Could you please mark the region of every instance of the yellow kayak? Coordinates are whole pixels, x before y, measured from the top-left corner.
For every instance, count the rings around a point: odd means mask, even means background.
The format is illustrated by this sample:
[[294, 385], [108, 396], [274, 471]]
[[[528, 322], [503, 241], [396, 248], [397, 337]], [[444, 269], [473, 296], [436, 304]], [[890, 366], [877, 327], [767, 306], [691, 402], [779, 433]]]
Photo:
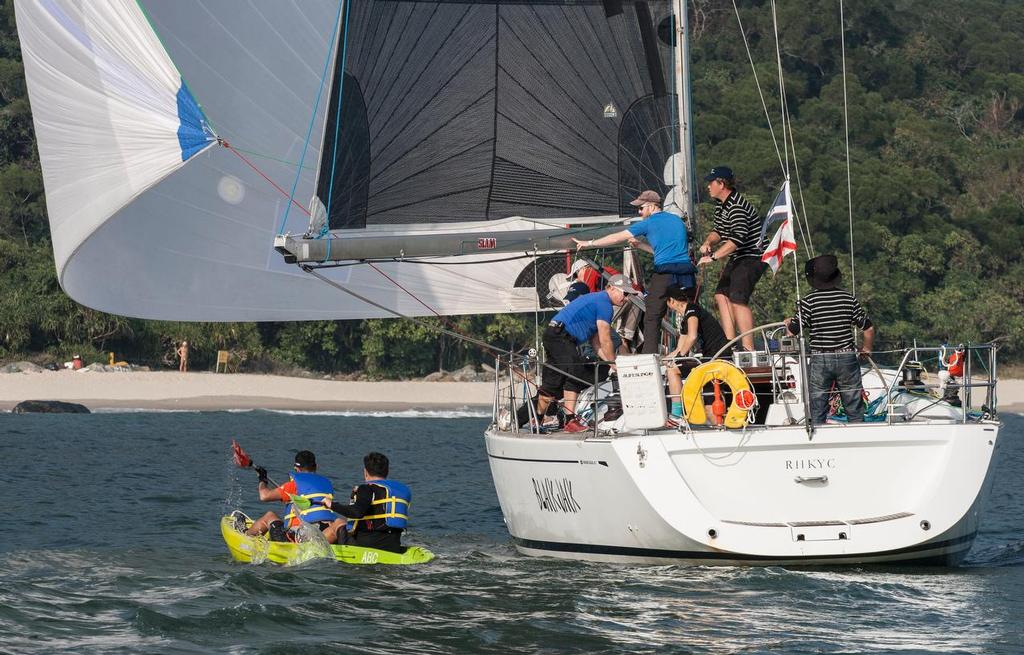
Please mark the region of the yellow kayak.
[[331, 557], [346, 564], [394, 564], [401, 565], [425, 563], [433, 559], [434, 555], [430, 550], [417, 546], [408, 546], [404, 553], [399, 553], [351, 545], [330, 545], [313, 542], [299, 543], [270, 541], [264, 536], [254, 537], [248, 535], [236, 528], [236, 516], [242, 517], [247, 528], [252, 522], [249, 518], [240, 513], [222, 516], [220, 525], [222, 535], [231, 555], [237, 562], [262, 563], [266, 561], [284, 565], [293, 565], [314, 559]]

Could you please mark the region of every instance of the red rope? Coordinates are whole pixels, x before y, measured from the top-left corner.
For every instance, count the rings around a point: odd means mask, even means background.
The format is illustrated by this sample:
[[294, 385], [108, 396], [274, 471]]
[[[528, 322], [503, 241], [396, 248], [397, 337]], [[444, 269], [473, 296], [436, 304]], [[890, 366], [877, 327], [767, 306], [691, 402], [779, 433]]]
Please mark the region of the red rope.
[[308, 216], [310, 215], [309, 211], [295, 200], [282, 188], [278, 185], [242, 154], [231, 146], [227, 141], [221, 140], [220, 144], [236, 155], [269, 183], [292, 203]]

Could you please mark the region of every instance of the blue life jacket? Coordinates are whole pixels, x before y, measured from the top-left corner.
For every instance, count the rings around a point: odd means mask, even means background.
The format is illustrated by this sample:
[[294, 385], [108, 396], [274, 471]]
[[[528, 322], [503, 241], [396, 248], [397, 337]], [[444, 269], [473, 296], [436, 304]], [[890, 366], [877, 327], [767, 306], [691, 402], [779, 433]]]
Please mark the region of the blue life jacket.
[[408, 526], [408, 517], [411, 500], [411, 491], [407, 485], [398, 481], [387, 479], [365, 482], [364, 484], [373, 487], [374, 497], [371, 508], [370, 513], [359, 519], [348, 519], [347, 528], [351, 533], [355, 531], [361, 521], [383, 520], [387, 528], [404, 529]]
[[[313, 502], [308, 509], [298, 511], [302, 520], [311, 523], [323, 521], [332, 521], [339, 518], [334, 512], [322, 505], [321, 500], [329, 505], [333, 497], [333, 485], [329, 479], [316, 473], [304, 472], [293, 472], [290, 477], [295, 481], [298, 496], [303, 496]], [[297, 518], [292, 502], [286, 505], [285, 525], [291, 526], [293, 519]]]

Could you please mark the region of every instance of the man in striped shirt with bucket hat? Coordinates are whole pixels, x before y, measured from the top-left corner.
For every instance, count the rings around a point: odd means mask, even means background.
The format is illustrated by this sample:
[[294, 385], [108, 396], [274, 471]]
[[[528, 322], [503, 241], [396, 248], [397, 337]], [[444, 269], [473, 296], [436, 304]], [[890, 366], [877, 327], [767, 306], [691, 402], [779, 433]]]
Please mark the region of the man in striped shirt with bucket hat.
[[[786, 319], [787, 329], [794, 335], [803, 331], [810, 351], [808, 374], [811, 419], [814, 424], [825, 423], [828, 415], [828, 398], [834, 384], [841, 396], [848, 422], [858, 422], [863, 420], [864, 409], [859, 354], [870, 355], [875, 331], [871, 321], [856, 298], [848, 291], [838, 288], [837, 284], [841, 276], [835, 256], [827, 253], [806, 261], [805, 274], [813, 291], [799, 301], [796, 316]], [[858, 353], [853, 334], [853, 325], [863, 330], [863, 344]]]

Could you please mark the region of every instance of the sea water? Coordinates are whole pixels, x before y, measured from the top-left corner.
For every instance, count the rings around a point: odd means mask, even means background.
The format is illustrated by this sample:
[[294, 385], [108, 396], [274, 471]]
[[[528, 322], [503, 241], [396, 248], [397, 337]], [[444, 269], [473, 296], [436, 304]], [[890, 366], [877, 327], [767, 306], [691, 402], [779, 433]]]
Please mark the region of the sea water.
[[[482, 436], [488, 419], [478, 414], [333, 415], [257, 412], [130, 412], [84, 415], [0, 415], [0, 652], [7, 653], [478, 653], [1019, 653], [1024, 652], [1024, 475], [1024, 416], [1007, 416], [982, 529], [964, 567], [944, 569], [886, 568], [791, 569], [611, 565], [520, 556], [511, 547], [490, 477]], [[218, 517], [236, 507], [256, 516], [272, 506], [256, 502], [256, 474], [233, 468], [229, 451], [233, 437], [276, 479], [285, 479], [295, 450], [313, 449], [323, 472], [343, 491], [360, 479], [362, 454], [377, 449], [391, 457], [393, 476], [409, 484], [414, 492], [412, 527], [405, 541], [433, 549], [437, 560], [422, 566], [346, 566], [321, 560], [290, 568], [233, 563], [219, 534]]]

